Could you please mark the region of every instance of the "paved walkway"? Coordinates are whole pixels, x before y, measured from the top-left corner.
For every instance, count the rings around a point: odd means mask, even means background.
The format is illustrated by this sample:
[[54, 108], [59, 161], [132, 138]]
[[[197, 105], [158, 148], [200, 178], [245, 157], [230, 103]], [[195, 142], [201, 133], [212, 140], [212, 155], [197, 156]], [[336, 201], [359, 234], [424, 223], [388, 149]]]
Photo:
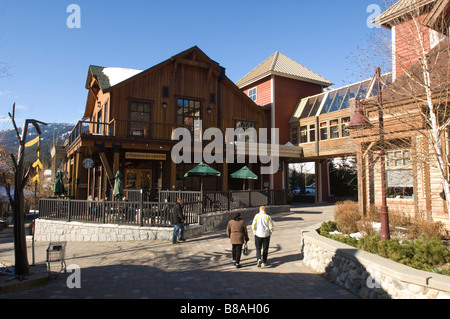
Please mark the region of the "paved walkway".
[[[250, 236], [250, 255], [244, 256], [241, 261], [242, 268], [236, 270], [231, 261], [231, 246], [224, 230], [208, 233], [181, 244], [174, 245], [169, 242], [78, 243], [67, 243], [66, 252], [66, 265], [75, 264], [81, 268], [81, 288], [68, 289], [66, 279], [69, 274], [62, 275], [45, 286], [14, 293], [0, 294], [0, 299], [17, 298], [86, 298], [90, 299], [113, 298], [154, 299], [299, 299], [352, 299], [356, 297], [345, 290], [329, 282], [304, 266], [300, 258], [300, 229], [333, 218], [334, 206], [295, 206], [290, 212], [273, 215], [275, 230], [271, 240], [268, 264], [266, 268], [257, 268], [254, 246], [254, 239]], [[13, 243], [0, 239], [0, 262], [13, 265]], [[35, 243], [35, 264], [43, 264], [48, 243]]]

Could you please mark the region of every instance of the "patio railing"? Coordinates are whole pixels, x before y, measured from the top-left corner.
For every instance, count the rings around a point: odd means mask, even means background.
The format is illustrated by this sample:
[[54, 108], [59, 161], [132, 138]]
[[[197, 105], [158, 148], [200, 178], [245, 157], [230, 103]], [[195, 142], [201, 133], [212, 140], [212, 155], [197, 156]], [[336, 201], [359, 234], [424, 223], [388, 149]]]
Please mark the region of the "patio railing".
[[[168, 227], [172, 226], [172, 208], [178, 198], [184, 198], [183, 211], [188, 224], [199, 224], [199, 214], [254, 207], [286, 204], [286, 192], [282, 190], [257, 190], [216, 192], [174, 191], [166, 191], [160, 190], [160, 202], [144, 202], [141, 195], [139, 199], [123, 201], [104, 201], [61, 199], [40, 199], [39, 204], [39, 217], [45, 219], [107, 224], [119, 224], [143, 226], [153, 226]], [[163, 202], [167, 197], [168, 203]]]
[[[90, 223], [130, 225], [143, 226], [159, 226], [164, 227], [172, 225], [172, 208], [174, 203], [141, 202], [119, 201], [102, 201], [82, 200], [60, 199], [41, 199], [39, 203], [39, 214], [40, 218], [55, 220], [74, 221]], [[197, 224], [201, 203], [184, 203], [184, 214], [189, 224]]]

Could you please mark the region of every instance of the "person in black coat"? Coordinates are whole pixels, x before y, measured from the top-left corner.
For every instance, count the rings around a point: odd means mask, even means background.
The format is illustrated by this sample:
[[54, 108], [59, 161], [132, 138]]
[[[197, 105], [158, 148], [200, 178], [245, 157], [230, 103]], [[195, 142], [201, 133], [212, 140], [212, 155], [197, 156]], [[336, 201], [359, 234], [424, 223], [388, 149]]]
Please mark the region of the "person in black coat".
[[172, 241], [172, 243], [176, 245], [178, 236], [180, 237], [179, 241], [185, 241], [184, 236], [184, 227], [186, 222], [185, 217], [183, 213], [183, 199], [179, 198], [173, 208], [173, 218], [172, 222], [174, 226], [173, 236]]

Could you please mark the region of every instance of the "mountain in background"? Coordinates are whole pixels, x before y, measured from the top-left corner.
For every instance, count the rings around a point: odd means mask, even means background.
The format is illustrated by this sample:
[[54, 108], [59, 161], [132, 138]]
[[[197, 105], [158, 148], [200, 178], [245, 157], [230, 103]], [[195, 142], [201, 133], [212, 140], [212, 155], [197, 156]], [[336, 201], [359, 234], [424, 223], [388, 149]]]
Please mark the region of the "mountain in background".
[[[41, 143], [40, 160], [45, 166], [49, 166], [51, 159], [51, 155], [50, 153], [53, 145], [63, 145], [65, 141], [75, 126], [75, 124], [65, 123], [51, 123], [46, 126], [42, 125], [40, 127], [42, 132], [41, 137]], [[19, 146], [16, 134], [13, 128], [9, 130], [0, 131], [0, 144], [8, 153], [12, 153], [17, 157], [18, 148]], [[37, 144], [27, 148], [25, 155], [25, 162], [33, 161], [37, 158], [35, 152]], [[27, 142], [37, 137], [37, 133], [33, 125], [29, 125], [28, 128]], [[19, 128], [19, 132], [22, 133], [22, 128]]]

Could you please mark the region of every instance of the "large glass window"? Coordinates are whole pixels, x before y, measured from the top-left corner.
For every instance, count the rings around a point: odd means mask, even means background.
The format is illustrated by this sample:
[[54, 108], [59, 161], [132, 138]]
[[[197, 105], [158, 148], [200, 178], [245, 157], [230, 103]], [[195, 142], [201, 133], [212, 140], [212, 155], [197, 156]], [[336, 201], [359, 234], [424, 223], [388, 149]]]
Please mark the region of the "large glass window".
[[177, 114], [177, 124], [181, 125], [185, 127], [191, 131], [191, 135], [195, 141], [201, 138], [200, 126], [195, 126], [195, 121], [201, 120], [201, 102], [199, 101], [184, 99], [178, 99], [177, 102], [178, 107]]
[[143, 102], [131, 102], [130, 109], [130, 136], [149, 136], [149, 128], [150, 116], [151, 104]]
[[340, 110], [341, 106], [345, 99], [346, 93], [347, 95], [348, 88], [344, 88], [337, 91], [337, 94], [333, 102], [333, 103], [328, 111], [328, 113], [334, 112]]

